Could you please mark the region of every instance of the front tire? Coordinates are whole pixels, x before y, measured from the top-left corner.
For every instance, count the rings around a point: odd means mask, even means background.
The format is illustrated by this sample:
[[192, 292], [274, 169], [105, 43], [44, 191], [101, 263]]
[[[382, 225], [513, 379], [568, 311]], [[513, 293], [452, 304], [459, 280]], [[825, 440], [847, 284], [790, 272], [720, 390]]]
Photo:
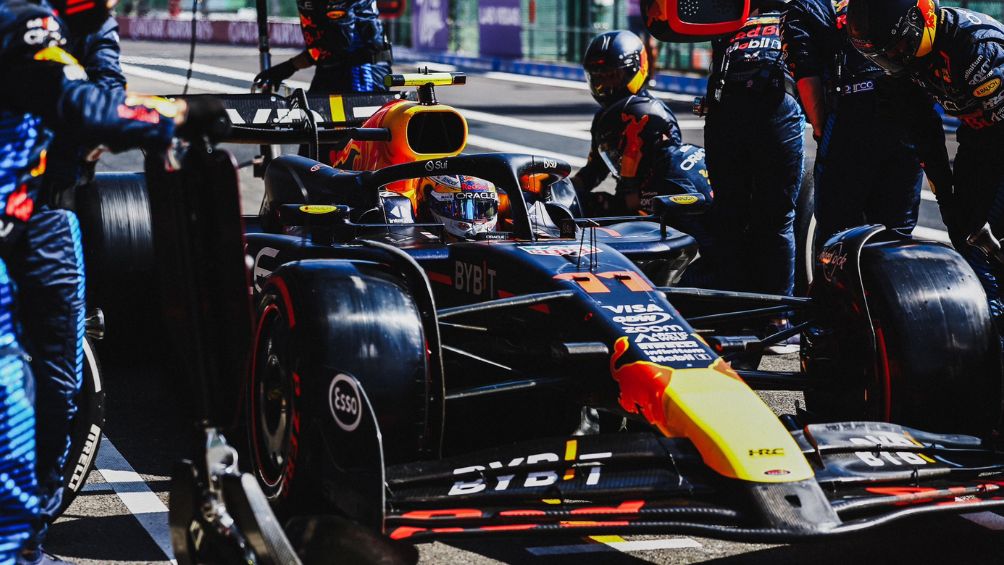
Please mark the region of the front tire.
[[844, 315], [833, 329], [808, 334], [810, 376], [828, 380], [832, 389], [806, 392], [807, 409], [829, 420], [849, 420], [862, 419], [888, 421], [935, 432], [985, 435], [1000, 423], [1002, 401], [1001, 340], [990, 317], [986, 296], [975, 273], [960, 255], [937, 243], [889, 241], [866, 245], [860, 254], [866, 303], [856, 299], [842, 311], [860, 313], [855, 317]]
[[284, 516], [331, 510], [335, 501], [324, 499], [320, 482], [332, 480], [327, 470], [358, 464], [342, 445], [331, 444], [338, 436], [330, 396], [334, 380], [349, 374], [363, 386], [378, 422], [383, 460], [389, 463], [412, 460], [429, 451], [433, 436], [430, 432], [435, 416], [430, 408], [431, 375], [422, 316], [406, 287], [393, 277], [377, 271], [365, 271], [346, 261], [316, 260], [285, 265], [270, 277], [261, 294], [247, 392], [247, 419], [252, 471], [277, 513]]
[[813, 279], [814, 266], [816, 253], [816, 239], [815, 235], [817, 223], [814, 213], [814, 183], [811, 171], [807, 171], [803, 176], [802, 184], [796, 204], [794, 231], [796, 247], [795, 268], [795, 296], [805, 296]]

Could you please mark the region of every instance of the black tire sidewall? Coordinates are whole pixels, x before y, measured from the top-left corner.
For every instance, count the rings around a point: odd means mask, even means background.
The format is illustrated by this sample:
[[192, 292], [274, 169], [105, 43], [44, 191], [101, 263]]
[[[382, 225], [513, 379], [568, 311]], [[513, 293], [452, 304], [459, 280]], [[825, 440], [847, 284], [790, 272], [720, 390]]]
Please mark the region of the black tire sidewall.
[[95, 466], [105, 418], [105, 396], [100, 365], [93, 344], [85, 337], [84, 344], [84, 365], [82, 385], [77, 398], [77, 413], [71, 426], [70, 447], [64, 470], [63, 492], [61, 504], [58, 514], [62, 514], [74, 500], [86, 482], [88, 476]]

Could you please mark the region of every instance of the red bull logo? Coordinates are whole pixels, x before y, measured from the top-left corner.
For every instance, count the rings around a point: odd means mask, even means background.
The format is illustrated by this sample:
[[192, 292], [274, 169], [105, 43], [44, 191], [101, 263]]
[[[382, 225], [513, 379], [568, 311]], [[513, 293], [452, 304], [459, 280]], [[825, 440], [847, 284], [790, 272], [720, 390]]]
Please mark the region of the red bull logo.
[[611, 375], [620, 387], [619, 403], [625, 411], [643, 415], [649, 422], [665, 431], [666, 418], [663, 405], [663, 398], [674, 369], [646, 361], [629, 362], [619, 366], [618, 363], [631, 346], [628, 337], [621, 337], [615, 343], [610, 365]]
[[919, 0], [917, 5], [920, 10], [925, 22], [926, 29], [931, 29], [936, 26], [937, 22], [935, 7], [933, 0]]
[[621, 168], [621, 177], [632, 178], [636, 177], [642, 156], [643, 146], [641, 135], [649, 120], [649, 116], [645, 115], [639, 119], [633, 116], [624, 114], [621, 119], [626, 123], [624, 134], [624, 147]]

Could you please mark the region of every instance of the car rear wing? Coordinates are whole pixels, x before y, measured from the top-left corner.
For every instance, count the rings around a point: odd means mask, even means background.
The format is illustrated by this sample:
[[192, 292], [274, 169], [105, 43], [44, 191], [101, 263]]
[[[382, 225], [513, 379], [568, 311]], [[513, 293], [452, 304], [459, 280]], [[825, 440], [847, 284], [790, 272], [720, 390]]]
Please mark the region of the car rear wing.
[[[247, 94], [219, 94], [213, 96], [223, 102], [232, 125], [267, 129], [287, 127], [291, 124], [304, 121], [304, 112], [294, 96], [285, 97], [276, 94], [256, 93]], [[329, 127], [340, 126], [351, 127], [360, 125], [386, 103], [404, 98], [404, 93], [387, 93], [319, 94], [305, 94], [311, 112], [317, 124]], [[195, 95], [177, 98], [192, 98], [205, 95]]]

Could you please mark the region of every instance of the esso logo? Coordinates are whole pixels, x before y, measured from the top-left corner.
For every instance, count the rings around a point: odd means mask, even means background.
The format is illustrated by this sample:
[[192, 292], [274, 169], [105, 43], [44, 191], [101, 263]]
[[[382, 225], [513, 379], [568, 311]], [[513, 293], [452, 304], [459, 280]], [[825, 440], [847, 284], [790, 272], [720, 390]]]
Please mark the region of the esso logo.
[[333, 417], [337, 425], [346, 432], [352, 432], [359, 426], [362, 416], [362, 399], [354, 379], [344, 374], [339, 374], [333, 379], [329, 389], [329, 406]]

